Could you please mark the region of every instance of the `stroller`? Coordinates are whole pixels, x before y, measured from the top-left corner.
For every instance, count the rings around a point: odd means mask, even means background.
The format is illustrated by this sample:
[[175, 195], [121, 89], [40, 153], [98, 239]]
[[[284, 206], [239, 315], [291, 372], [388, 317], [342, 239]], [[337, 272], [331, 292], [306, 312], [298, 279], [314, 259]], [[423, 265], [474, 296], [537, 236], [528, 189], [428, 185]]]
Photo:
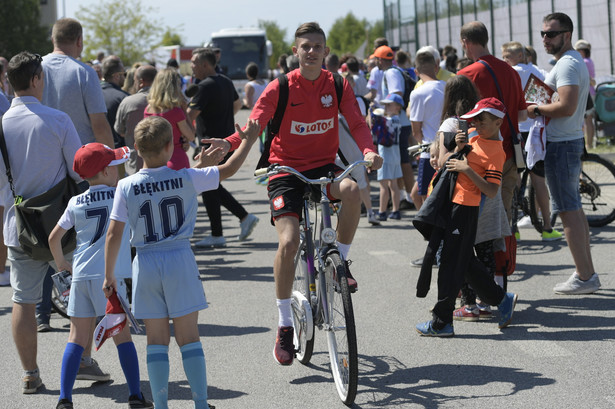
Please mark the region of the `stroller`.
[[597, 135], [606, 138], [606, 143], [608, 144], [615, 145], [615, 81], [607, 81], [601, 83], [596, 86], [595, 105], [595, 113], [594, 118]]

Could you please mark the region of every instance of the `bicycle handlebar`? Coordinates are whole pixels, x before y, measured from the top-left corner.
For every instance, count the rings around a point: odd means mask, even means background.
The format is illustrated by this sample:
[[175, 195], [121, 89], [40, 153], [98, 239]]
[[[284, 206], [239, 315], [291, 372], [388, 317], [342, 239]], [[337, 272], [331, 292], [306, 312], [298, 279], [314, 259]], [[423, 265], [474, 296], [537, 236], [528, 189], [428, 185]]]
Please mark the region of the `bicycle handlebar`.
[[368, 167], [372, 165], [372, 161], [357, 161], [348, 166], [339, 176], [332, 178], [324, 176], [318, 179], [310, 179], [291, 167], [274, 164], [266, 168], [257, 169], [254, 173], [254, 177], [265, 176], [263, 175], [272, 176], [281, 173], [288, 173], [297, 177], [307, 184], [326, 184], [340, 181], [348, 176], [356, 167], [361, 166]]
[[419, 144], [408, 147], [407, 150], [410, 155], [429, 151], [430, 143], [426, 143], [424, 144]]

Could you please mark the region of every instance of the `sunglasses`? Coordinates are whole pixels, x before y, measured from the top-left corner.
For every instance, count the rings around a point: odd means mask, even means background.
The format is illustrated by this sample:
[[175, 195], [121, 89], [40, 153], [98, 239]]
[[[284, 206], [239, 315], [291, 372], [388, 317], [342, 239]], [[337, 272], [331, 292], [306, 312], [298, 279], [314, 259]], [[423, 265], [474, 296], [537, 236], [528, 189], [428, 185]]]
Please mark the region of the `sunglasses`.
[[34, 54], [36, 61], [37, 64], [33, 71], [32, 76], [33, 77], [40, 75], [40, 73], [42, 70], [42, 57], [38, 54]]
[[559, 35], [570, 31], [566, 30], [562, 30], [564, 31], [540, 31], [541, 38], [544, 38], [545, 36], [550, 39], [552, 39]]

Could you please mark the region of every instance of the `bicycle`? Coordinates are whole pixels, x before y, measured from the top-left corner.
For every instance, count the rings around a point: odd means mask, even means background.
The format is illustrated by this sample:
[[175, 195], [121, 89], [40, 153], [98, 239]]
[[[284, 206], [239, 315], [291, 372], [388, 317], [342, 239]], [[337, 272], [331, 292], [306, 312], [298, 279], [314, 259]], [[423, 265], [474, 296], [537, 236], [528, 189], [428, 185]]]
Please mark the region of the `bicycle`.
[[[615, 165], [611, 162], [596, 154], [586, 153], [581, 157], [582, 163], [581, 176], [579, 180], [579, 185], [582, 207], [590, 227], [601, 227], [615, 221]], [[527, 190], [527, 181], [529, 174], [527, 167], [522, 174], [520, 186], [514, 197], [513, 208], [513, 227], [516, 227], [516, 222], [520, 210], [529, 215], [534, 228], [541, 234], [543, 222], [536, 207], [535, 191], [532, 185]], [[555, 225], [558, 214], [554, 212], [551, 216], [551, 225]]]
[[[336, 178], [332, 171], [328, 176], [317, 179], [309, 179], [291, 167], [276, 165], [255, 171], [255, 177], [266, 175], [270, 177], [279, 173], [287, 173], [295, 176], [306, 183], [303, 214], [300, 224], [300, 245], [294, 260], [295, 272], [291, 302], [293, 314], [296, 357], [303, 364], [309, 364], [313, 352], [315, 336], [315, 326], [327, 333], [328, 347], [332, 373], [338, 394], [343, 403], [349, 406], [353, 404], [356, 395], [358, 382], [358, 357], [354, 316], [351, 294], [346, 275], [346, 267], [336, 246], [336, 232], [331, 223], [330, 202], [326, 193], [326, 186], [331, 183], [342, 181], [356, 166], [370, 166], [371, 162], [359, 161], [352, 164]], [[319, 185], [319, 195], [312, 189], [313, 185]]]

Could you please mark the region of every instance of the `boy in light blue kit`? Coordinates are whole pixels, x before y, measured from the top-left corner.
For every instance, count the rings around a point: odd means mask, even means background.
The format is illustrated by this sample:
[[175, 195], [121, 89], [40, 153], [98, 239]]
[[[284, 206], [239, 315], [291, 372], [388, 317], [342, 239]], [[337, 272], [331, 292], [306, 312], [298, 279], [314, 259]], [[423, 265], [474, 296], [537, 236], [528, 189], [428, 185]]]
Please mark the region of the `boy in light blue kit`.
[[[129, 149], [125, 147], [116, 149], [112, 149], [100, 143], [91, 143], [81, 147], [74, 156], [73, 170], [90, 183], [90, 188], [84, 193], [74, 196], [49, 237], [49, 245], [59, 271], [67, 270], [72, 273], [72, 282], [67, 314], [72, 318], [69, 337], [62, 360], [60, 397], [56, 409], [73, 409], [72, 391], [80, 364], [82, 353], [92, 336], [96, 322], [96, 317], [104, 315], [107, 302], [101, 287], [104, 281], [104, 252], [105, 234], [108, 224], [118, 180], [118, 165], [127, 161], [129, 157]], [[137, 353], [131, 338], [129, 327], [125, 326], [120, 333], [113, 338], [117, 348], [120, 361], [130, 391], [129, 408], [152, 408], [153, 404], [145, 399], [140, 389], [140, 377]], [[131, 278], [130, 249], [128, 238], [129, 229], [124, 229], [119, 236], [122, 240], [121, 251], [115, 265], [115, 269], [120, 280], [116, 288], [121, 297], [126, 297], [124, 278]], [[77, 233], [77, 246], [73, 256], [72, 264], [63, 256], [61, 239], [73, 226]]]
[[[250, 120], [243, 132], [236, 126], [242, 141], [240, 146], [224, 165], [207, 167], [208, 156], [218, 156], [219, 149], [211, 148], [197, 156], [197, 169], [170, 170], [166, 165], [173, 152], [172, 128], [168, 121], [160, 117], [147, 117], [135, 127], [135, 147], [145, 166], [138, 173], [123, 179], [118, 184], [105, 246], [105, 280], [103, 289], [108, 297], [118, 285], [114, 271], [124, 227], [128, 222], [131, 230], [131, 244], [137, 250], [133, 265], [133, 314], [144, 321], [147, 335], [147, 362], [151, 388], [156, 409], [168, 409], [168, 395], [170, 326], [169, 319], [173, 320], [175, 338], [182, 354], [183, 365], [191, 390], [196, 409], [207, 408], [207, 386], [205, 358], [198, 329], [198, 311], [207, 308], [207, 303], [190, 243], [195, 224], [198, 205], [197, 194], [207, 190], [216, 189], [221, 181], [233, 175], [240, 167], [258, 136], [259, 129], [258, 122]], [[212, 143], [211, 139], [203, 139], [202, 143]]]
[[388, 216], [389, 219], [401, 219], [399, 208], [400, 202], [400, 190], [396, 180], [402, 177], [401, 162], [401, 156], [399, 148], [399, 142], [401, 127], [399, 115], [403, 108], [403, 100], [400, 95], [392, 93], [379, 102], [384, 106], [384, 116], [386, 123], [381, 131], [381, 136], [377, 137], [378, 149], [378, 153], [383, 159], [383, 165], [377, 172], [377, 179], [380, 185], [379, 208], [378, 220], [383, 221], [387, 220], [387, 216], [386, 211], [388, 206], [389, 196], [391, 199], [392, 207], [392, 211]]

